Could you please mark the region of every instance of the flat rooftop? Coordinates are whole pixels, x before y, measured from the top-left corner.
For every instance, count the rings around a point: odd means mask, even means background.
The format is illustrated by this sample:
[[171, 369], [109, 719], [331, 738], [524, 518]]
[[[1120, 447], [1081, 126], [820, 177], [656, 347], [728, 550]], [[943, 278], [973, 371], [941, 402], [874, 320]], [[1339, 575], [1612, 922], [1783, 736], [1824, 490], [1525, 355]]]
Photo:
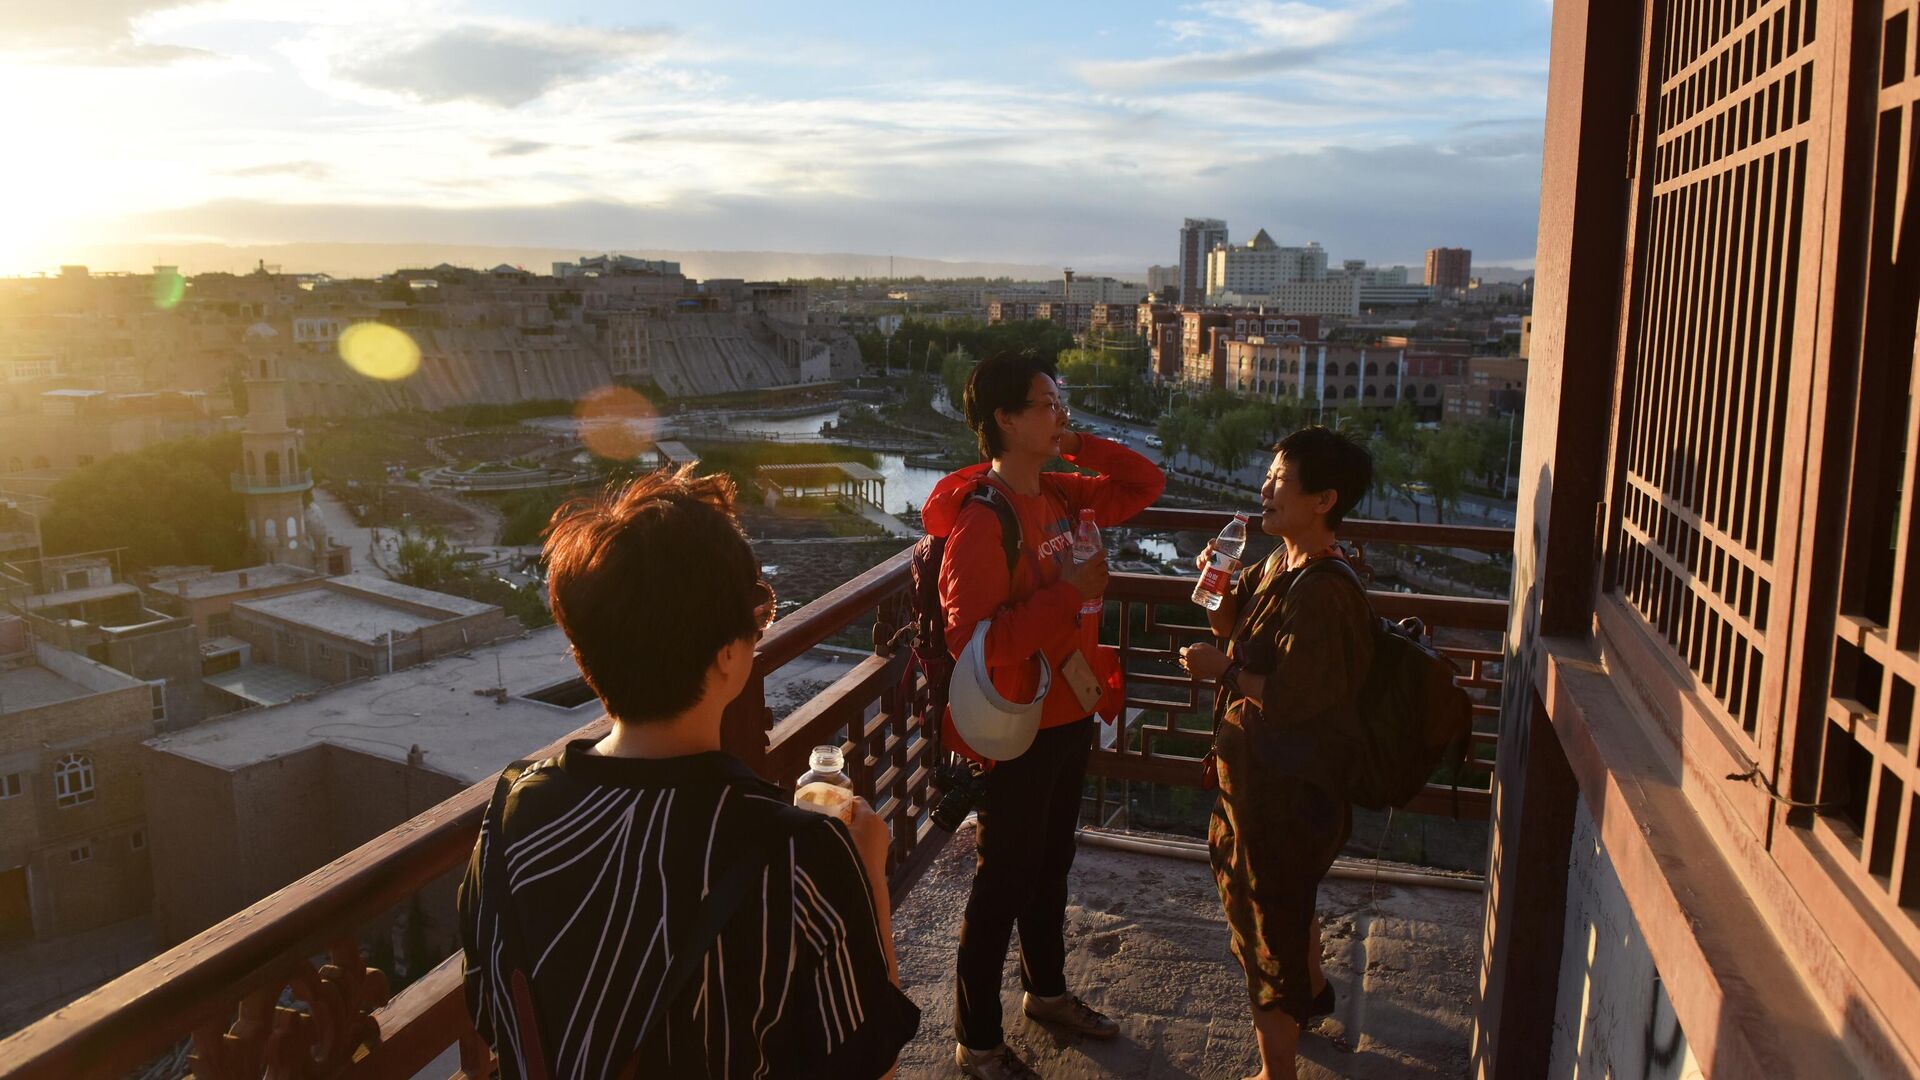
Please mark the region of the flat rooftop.
[[328, 683], [300, 672], [270, 664], [253, 663], [204, 677], [202, 681], [254, 706], [284, 704], [303, 694], [315, 693], [327, 687]]
[[129, 583], [114, 583], [106, 585], [56, 591], [25, 598], [20, 605], [31, 612], [46, 608], [88, 603], [131, 595], [138, 595], [138, 588]]
[[[1048, 1080], [1245, 1077], [1259, 1070], [1243, 973], [1229, 952], [1229, 935], [1207, 863], [1096, 847], [1082, 839], [1070, 877], [1066, 927], [1068, 987], [1121, 1023], [1121, 1035], [1110, 1042], [1060, 1037], [1021, 1015], [1017, 958], [1009, 957], [1001, 990], [1006, 1040]], [[1298, 1073], [1308, 1080], [1407, 1080], [1466, 1076], [1485, 905], [1481, 892], [1330, 878], [1320, 888], [1324, 967], [1339, 996], [1335, 1015], [1302, 1034]], [[892, 916], [903, 987], [923, 1012], [917, 1036], [901, 1053], [900, 1077], [957, 1076], [953, 1063], [953, 959], [974, 870], [974, 833], [964, 826], [937, 856]]]
[[[301, 582], [318, 581], [323, 576], [313, 571], [289, 565], [270, 564], [229, 571], [206, 573], [157, 581], [147, 586], [154, 591], [189, 600], [252, 592], [260, 589]], [[243, 576], [247, 584], [239, 583]]]
[[322, 589], [312, 589], [249, 601], [235, 602], [233, 608], [264, 615], [366, 644], [380, 644], [389, 632], [399, 637], [446, 620], [394, 607], [369, 598]]
[[[555, 626], [381, 676], [343, 684], [302, 700], [234, 713], [186, 730], [151, 739], [147, 746], [221, 768], [239, 768], [324, 743], [403, 763], [412, 745], [426, 751], [425, 767], [468, 783], [496, 774], [503, 766], [597, 718], [602, 711], [596, 699], [571, 710], [517, 696], [551, 686], [579, 673], [567, 653], [566, 636]], [[509, 694], [503, 704], [475, 692], [495, 687], [502, 678]]]
[[402, 602], [431, 607], [455, 616], [479, 615], [494, 609], [493, 605], [453, 595], [410, 586], [368, 573], [354, 573], [331, 579], [328, 588], [350, 589], [358, 592], [372, 594]]
[[0, 672], [0, 714], [10, 714], [89, 696], [98, 692], [41, 666], [31, 665]]
[[[302, 590], [233, 603], [233, 609], [259, 614], [365, 644], [380, 644], [389, 632], [401, 636], [457, 618], [485, 613], [494, 608], [485, 604], [356, 574]], [[431, 608], [425, 612], [412, 609], [421, 607]]]
[[[305, 699], [229, 714], [198, 726], [150, 739], [147, 746], [221, 768], [235, 769], [323, 744], [332, 744], [402, 763], [413, 745], [426, 751], [425, 767], [470, 784], [494, 775], [505, 765], [599, 718], [605, 710], [589, 693], [581, 704], [567, 707], [528, 697], [580, 679], [562, 630], [551, 626], [388, 674], [334, 686]], [[824, 655], [817, 665], [820, 679], [837, 678], [849, 668], [842, 655]], [[769, 699], [778, 698], [788, 681], [777, 677], [768, 679]], [[481, 693], [501, 684], [507, 691], [503, 702]]]

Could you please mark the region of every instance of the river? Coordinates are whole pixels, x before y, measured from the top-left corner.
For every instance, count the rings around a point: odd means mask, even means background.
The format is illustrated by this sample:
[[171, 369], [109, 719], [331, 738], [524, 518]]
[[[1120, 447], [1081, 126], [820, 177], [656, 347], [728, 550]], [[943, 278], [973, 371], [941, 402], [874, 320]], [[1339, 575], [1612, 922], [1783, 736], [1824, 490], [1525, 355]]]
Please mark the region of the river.
[[[897, 514], [909, 508], [917, 510], [925, 501], [945, 473], [940, 470], [908, 466], [900, 453], [879, 453], [877, 469], [887, 480], [884, 511]], [[745, 414], [709, 413], [702, 417], [714, 417], [729, 429], [769, 433], [787, 437], [782, 442], [828, 441], [818, 435], [823, 423], [840, 420], [843, 411], [837, 407], [800, 415], [768, 417]], [[674, 438], [682, 435], [683, 427], [673, 416], [645, 420], [647, 434], [656, 438]], [[578, 426], [570, 416], [531, 420], [529, 425], [571, 434]]]

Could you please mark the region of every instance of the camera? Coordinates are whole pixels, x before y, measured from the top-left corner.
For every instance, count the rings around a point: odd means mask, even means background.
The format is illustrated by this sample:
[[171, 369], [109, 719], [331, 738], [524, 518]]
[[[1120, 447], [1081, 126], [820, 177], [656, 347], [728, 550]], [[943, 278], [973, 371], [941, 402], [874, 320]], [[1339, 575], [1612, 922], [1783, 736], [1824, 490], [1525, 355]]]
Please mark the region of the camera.
[[986, 790], [986, 772], [980, 765], [969, 762], [949, 762], [936, 769], [935, 785], [944, 793], [929, 815], [933, 824], [948, 832], [955, 831], [984, 795]]

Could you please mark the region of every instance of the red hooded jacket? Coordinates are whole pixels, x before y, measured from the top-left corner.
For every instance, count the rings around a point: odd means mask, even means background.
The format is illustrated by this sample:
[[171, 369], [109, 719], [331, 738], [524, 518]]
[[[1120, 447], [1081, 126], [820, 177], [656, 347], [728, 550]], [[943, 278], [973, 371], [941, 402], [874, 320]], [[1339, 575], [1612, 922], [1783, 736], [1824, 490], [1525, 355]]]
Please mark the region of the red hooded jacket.
[[[1064, 460], [1101, 475], [1091, 477], [1062, 472], [1041, 474], [1041, 495], [1023, 496], [991, 479], [1008, 498], [1021, 523], [1022, 551], [1010, 576], [994, 509], [966, 501], [990, 471], [986, 462], [960, 470], [940, 481], [921, 510], [927, 532], [948, 537], [938, 583], [949, 653], [957, 658], [981, 619], [994, 619], [984, 642], [988, 674], [997, 690], [1015, 700], [1029, 700], [1039, 684], [1039, 667], [1031, 658], [1036, 651], [1045, 654], [1056, 675], [1042, 711], [1041, 728], [1075, 722], [1088, 714], [1058, 671], [1073, 651], [1081, 650], [1107, 690], [1093, 710], [1109, 718], [1117, 716], [1124, 699], [1117, 657], [1098, 645], [1099, 617], [1079, 617], [1081, 598], [1073, 587], [1061, 579], [1061, 569], [1071, 563], [1072, 534], [1080, 509], [1091, 508], [1100, 527], [1118, 526], [1155, 501], [1165, 488], [1165, 474], [1148, 459], [1119, 443], [1082, 433], [1079, 451]], [[968, 752], [948, 724], [949, 746]]]

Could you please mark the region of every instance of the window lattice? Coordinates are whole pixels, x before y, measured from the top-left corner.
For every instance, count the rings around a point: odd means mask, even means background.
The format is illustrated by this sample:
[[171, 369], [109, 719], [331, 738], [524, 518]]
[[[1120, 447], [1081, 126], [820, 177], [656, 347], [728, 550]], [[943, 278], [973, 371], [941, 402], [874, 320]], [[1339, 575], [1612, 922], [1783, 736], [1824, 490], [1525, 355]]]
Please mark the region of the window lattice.
[[1649, 111], [1654, 125], [1647, 227], [1637, 243], [1645, 255], [1638, 292], [1640, 331], [1624, 389], [1633, 413], [1622, 450], [1625, 485], [1618, 549], [1620, 593], [1663, 638], [1717, 705], [1727, 726], [1758, 748], [1772, 595], [1791, 570], [1774, 564], [1799, 270], [1809, 168], [1809, 134], [1816, 74], [1812, 56], [1816, 8], [1811, 0], [1683, 0], [1667, 7], [1658, 92]]
[[1920, 551], [1914, 494], [1920, 434], [1916, 412], [1916, 320], [1920, 313], [1920, 188], [1914, 183], [1920, 152], [1920, 9], [1913, 0], [1889, 0], [1883, 5], [1865, 311], [1844, 542], [1829, 691], [1820, 747], [1819, 792], [1827, 834], [1858, 884], [1911, 919], [1920, 919], [1920, 778], [1913, 727], [1916, 689], [1920, 683]]
[[76, 806], [94, 799], [94, 770], [90, 757], [80, 754], [68, 754], [61, 758], [56, 765], [54, 776], [54, 787], [57, 805], [62, 808]]

